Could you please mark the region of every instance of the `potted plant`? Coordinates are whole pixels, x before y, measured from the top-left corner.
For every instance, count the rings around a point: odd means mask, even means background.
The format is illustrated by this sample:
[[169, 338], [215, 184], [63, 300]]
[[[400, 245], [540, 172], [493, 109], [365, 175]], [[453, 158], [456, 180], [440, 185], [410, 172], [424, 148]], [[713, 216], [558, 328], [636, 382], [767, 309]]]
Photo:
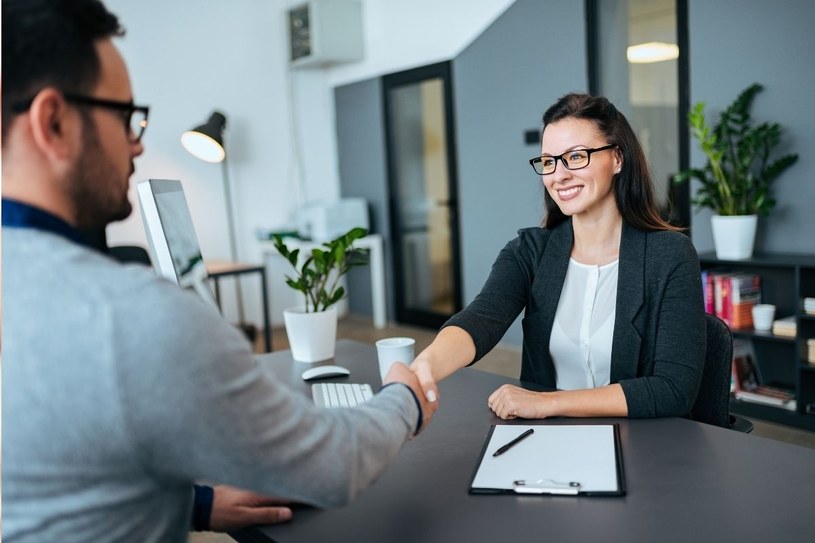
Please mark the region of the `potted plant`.
[[696, 178], [701, 184], [692, 201], [697, 206], [710, 208], [714, 213], [711, 221], [717, 257], [721, 259], [748, 259], [752, 254], [758, 215], [767, 215], [776, 204], [770, 193], [771, 183], [798, 159], [798, 154], [786, 154], [776, 159], [771, 159], [772, 152], [780, 142], [782, 128], [779, 123], [765, 122], [754, 126], [751, 122], [750, 109], [755, 95], [764, 88], [757, 82], [747, 88], [721, 113], [717, 123], [712, 128], [705, 119], [705, 102], [695, 104], [688, 116], [693, 135], [708, 160], [703, 168], [692, 168], [675, 175], [674, 182], [681, 182]]
[[335, 304], [345, 296], [345, 290], [339, 280], [353, 267], [368, 264], [368, 250], [353, 247], [354, 241], [367, 235], [367, 230], [363, 228], [353, 228], [346, 233], [328, 242], [322, 244], [321, 248], [314, 248], [306, 255], [301, 255], [300, 249], [289, 250], [280, 235], [274, 235], [274, 247], [291, 265], [295, 272], [294, 277], [286, 276], [286, 285], [304, 294], [304, 306], [284, 310], [284, 321], [294, 360], [305, 362], [314, 362], [334, 357], [336, 337], [337, 313]]

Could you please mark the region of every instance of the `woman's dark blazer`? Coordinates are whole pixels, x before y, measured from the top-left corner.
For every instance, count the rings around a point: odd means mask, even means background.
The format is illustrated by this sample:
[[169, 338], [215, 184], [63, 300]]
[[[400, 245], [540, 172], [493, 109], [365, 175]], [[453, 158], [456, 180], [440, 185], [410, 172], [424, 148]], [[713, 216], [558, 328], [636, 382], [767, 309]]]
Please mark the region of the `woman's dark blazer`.
[[[638, 418], [688, 415], [696, 397], [703, 369], [706, 344], [704, 308], [698, 256], [689, 238], [681, 233], [664, 231], [644, 232], [624, 223], [621, 238], [610, 382], [622, 385], [630, 417]], [[553, 229], [531, 228], [519, 230], [517, 238], [509, 242], [500, 253], [482, 290], [469, 306], [452, 317], [446, 324], [461, 327], [470, 334], [476, 346], [476, 362], [495, 346], [518, 315], [524, 308], [522, 366], [520, 379], [551, 388], [556, 387], [556, 374], [549, 350], [549, 340], [573, 245], [572, 223], [570, 219]]]

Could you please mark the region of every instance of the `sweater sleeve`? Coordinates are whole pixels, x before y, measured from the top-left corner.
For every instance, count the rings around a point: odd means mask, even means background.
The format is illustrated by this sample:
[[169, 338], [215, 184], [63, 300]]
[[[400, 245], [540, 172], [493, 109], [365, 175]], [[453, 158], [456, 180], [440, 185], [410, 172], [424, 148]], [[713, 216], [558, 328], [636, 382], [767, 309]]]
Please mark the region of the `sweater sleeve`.
[[414, 431], [419, 411], [408, 387], [387, 387], [368, 403], [353, 409], [320, 410], [309, 399], [286, 388], [252, 356], [247, 341], [214, 310], [206, 307], [195, 297], [169, 287], [158, 292], [150, 289], [131, 301], [128, 314], [133, 315], [134, 306], [153, 317], [144, 335], [139, 335], [124, 323], [119, 323], [126, 332], [112, 344], [122, 346], [116, 355], [121, 403], [127, 405], [127, 424], [137, 459], [151, 476], [173, 482], [205, 480], [222, 483], [318, 506], [341, 506], [379, 477]]

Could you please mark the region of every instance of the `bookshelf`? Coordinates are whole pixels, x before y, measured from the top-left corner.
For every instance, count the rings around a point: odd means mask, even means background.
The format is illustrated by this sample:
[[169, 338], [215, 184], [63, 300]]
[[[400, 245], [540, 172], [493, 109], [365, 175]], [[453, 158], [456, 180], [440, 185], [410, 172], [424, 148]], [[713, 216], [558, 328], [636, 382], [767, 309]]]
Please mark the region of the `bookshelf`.
[[815, 296], [815, 254], [799, 254], [771, 253], [757, 254], [746, 260], [720, 260], [712, 253], [703, 253], [699, 255], [702, 270], [728, 270], [733, 272], [758, 274], [761, 278], [761, 302], [776, 305], [775, 319], [795, 315], [797, 333], [795, 337], [778, 336], [769, 331], [758, 331], [751, 329], [732, 329], [734, 339], [750, 340], [764, 383], [783, 387], [794, 391], [797, 402], [796, 411], [731, 399], [731, 412], [740, 415], [815, 431], [815, 414], [807, 413], [807, 405], [815, 410], [815, 364], [807, 363], [807, 339], [815, 338], [815, 315], [806, 314], [803, 307], [803, 298]]

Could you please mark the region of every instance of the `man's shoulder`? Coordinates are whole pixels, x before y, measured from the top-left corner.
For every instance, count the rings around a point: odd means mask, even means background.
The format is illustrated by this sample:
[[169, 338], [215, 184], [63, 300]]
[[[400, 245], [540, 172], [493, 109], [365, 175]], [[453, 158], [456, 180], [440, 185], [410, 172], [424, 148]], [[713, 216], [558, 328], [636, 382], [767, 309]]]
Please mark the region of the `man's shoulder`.
[[105, 255], [56, 235], [25, 229], [10, 229], [4, 235], [5, 277], [19, 288], [31, 293], [37, 288], [52, 295], [57, 286], [62, 294], [75, 300], [83, 300], [97, 308], [128, 307], [132, 313], [141, 310], [175, 313], [175, 308], [189, 304], [189, 298], [194, 298], [166, 280], [158, 278], [150, 267], [134, 264], [124, 265]]

